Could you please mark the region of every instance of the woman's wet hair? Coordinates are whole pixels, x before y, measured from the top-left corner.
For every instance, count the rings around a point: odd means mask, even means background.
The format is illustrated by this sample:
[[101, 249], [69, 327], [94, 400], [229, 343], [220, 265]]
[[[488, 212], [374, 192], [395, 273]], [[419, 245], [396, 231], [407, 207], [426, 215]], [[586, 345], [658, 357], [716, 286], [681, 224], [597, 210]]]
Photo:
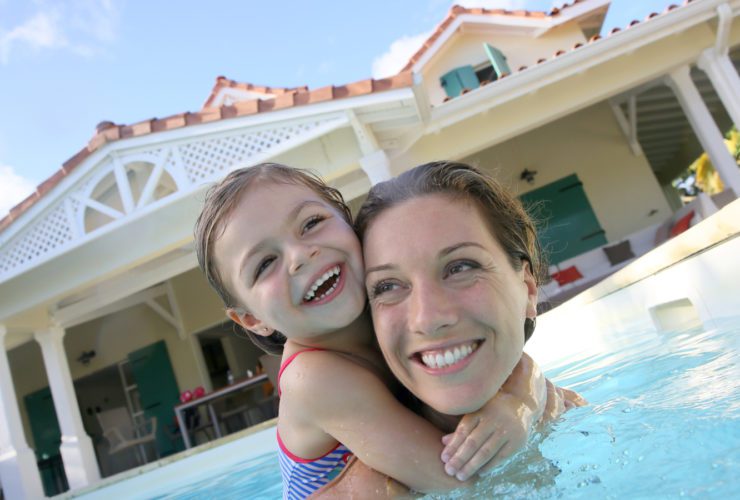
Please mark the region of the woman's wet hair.
[[[221, 237], [232, 214], [250, 187], [262, 182], [280, 183], [306, 186], [339, 212], [348, 223], [352, 222], [351, 213], [339, 191], [327, 185], [315, 174], [309, 171], [274, 163], [263, 163], [251, 167], [241, 168], [230, 173], [222, 180], [207, 191], [202, 211], [196, 222], [194, 230], [196, 252], [199, 265], [211, 286], [218, 294], [226, 308], [243, 309], [248, 308], [246, 304], [239, 304], [225, 286], [212, 254], [215, 243]], [[258, 335], [245, 329], [250, 339], [264, 351], [271, 354], [281, 354], [286, 340], [285, 336], [277, 331], [268, 337]]]
[[491, 176], [467, 164], [453, 162], [437, 161], [418, 166], [390, 180], [379, 183], [372, 187], [355, 220], [355, 229], [362, 240], [369, 227], [382, 212], [403, 202], [420, 197], [437, 194], [447, 196], [452, 199], [470, 203], [477, 208], [493, 236], [503, 248], [514, 270], [521, 270], [523, 261], [527, 261], [538, 286], [547, 279], [547, 267], [536, 231], [536, 225], [517, 198], [505, 187]]

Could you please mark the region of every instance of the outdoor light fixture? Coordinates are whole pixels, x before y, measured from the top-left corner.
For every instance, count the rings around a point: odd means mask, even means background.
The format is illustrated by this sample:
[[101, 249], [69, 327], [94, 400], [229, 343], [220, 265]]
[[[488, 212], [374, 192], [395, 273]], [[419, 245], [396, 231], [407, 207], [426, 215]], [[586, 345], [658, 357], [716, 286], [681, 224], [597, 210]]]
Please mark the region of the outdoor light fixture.
[[535, 180], [535, 176], [538, 172], [533, 170], [529, 170], [526, 168], [521, 172], [520, 177], [520, 179], [525, 181], [530, 184], [533, 184]]
[[95, 350], [91, 350], [87, 351], [83, 351], [81, 354], [76, 360], [84, 365], [88, 365], [89, 364], [91, 360], [96, 354]]

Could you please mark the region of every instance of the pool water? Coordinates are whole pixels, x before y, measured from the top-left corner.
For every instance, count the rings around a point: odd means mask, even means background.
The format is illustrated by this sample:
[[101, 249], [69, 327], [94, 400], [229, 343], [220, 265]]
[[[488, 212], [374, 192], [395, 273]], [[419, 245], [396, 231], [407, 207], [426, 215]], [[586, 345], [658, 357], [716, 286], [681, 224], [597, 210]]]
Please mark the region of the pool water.
[[[534, 436], [528, 446], [497, 474], [483, 479], [472, 489], [453, 493], [453, 498], [490, 498], [494, 496], [513, 498], [740, 498], [740, 318], [715, 321], [713, 329], [680, 331], [667, 333], [654, 331], [610, 333], [607, 339], [545, 368], [547, 375], [558, 384], [578, 390], [590, 402], [589, 406], [570, 411], [543, 434]], [[161, 493], [136, 491], [136, 498], [176, 499], [229, 498], [281, 499], [280, 473], [275, 451], [219, 468], [217, 473], [188, 483], [179, 476], [171, 487], [159, 482], [158, 489]]]

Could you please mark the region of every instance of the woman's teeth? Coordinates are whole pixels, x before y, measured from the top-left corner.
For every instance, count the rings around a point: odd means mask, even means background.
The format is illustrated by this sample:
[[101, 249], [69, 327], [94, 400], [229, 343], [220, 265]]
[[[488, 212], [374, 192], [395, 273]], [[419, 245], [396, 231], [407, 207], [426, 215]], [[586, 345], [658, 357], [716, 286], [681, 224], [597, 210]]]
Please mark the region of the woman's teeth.
[[[338, 278], [340, 274], [340, 266], [338, 265], [327, 271], [314, 282], [307, 293], [303, 297], [304, 301], [309, 302], [316, 299], [322, 299], [334, 291], [339, 281]], [[320, 288], [321, 290], [318, 297], [315, 295]], [[331, 278], [332, 282], [327, 283]]]
[[443, 368], [452, 365], [466, 358], [476, 350], [479, 344], [478, 340], [468, 344], [441, 351], [427, 351], [420, 354], [421, 359], [424, 365], [432, 369]]

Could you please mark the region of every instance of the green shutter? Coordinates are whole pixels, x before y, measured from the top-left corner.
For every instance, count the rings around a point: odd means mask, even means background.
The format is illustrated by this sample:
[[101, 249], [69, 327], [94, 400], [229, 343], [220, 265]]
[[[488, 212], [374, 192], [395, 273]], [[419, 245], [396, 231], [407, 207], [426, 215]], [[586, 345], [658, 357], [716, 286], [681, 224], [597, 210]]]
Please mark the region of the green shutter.
[[471, 65], [468, 65], [451, 70], [440, 78], [440, 82], [448, 97], [456, 97], [460, 95], [463, 89], [467, 89], [471, 90], [479, 87], [479, 82], [474, 69]]
[[576, 174], [564, 178], [519, 196], [526, 209], [542, 224], [538, 229], [540, 241], [548, 255], [550, 264], [556, 264], [607, 243], [604, 232], [595, 215], [581, 183]]
[[504, 73], [508, 74], [512, 73], [509, 67], [504, 54], [498, 49], [487, 43], [483, 43], [484, 49], [498, 78], [500, 78]]

